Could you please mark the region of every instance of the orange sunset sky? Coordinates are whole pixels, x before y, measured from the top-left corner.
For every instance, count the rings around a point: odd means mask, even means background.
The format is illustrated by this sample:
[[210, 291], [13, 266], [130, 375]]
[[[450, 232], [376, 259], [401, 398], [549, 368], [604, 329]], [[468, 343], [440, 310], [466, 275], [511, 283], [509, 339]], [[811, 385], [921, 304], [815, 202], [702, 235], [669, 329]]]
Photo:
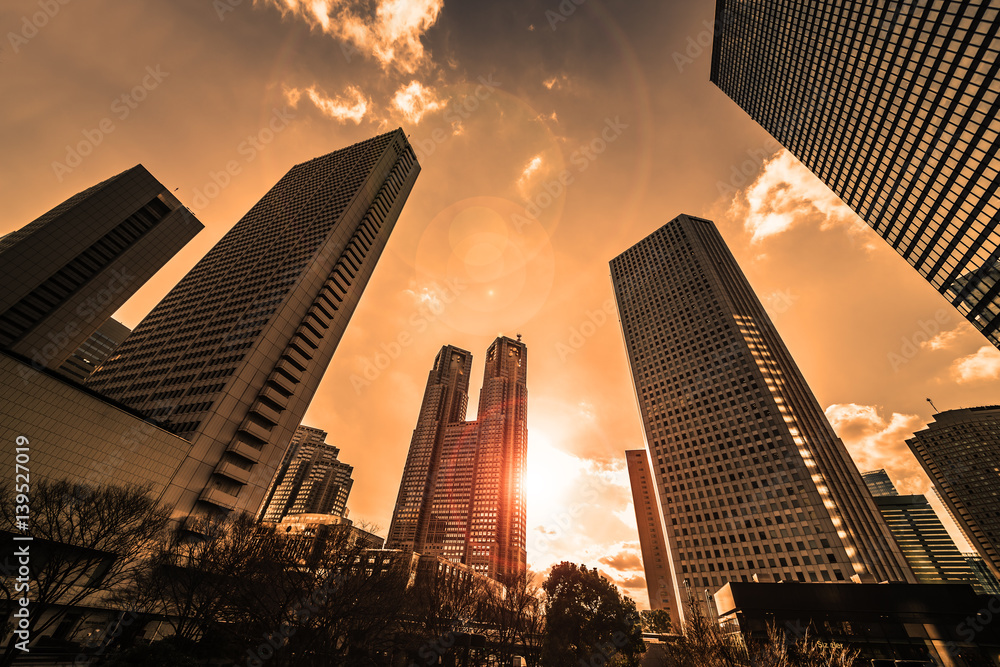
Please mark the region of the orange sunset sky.
[[528, 561], [539, 572], [564, 559], [598, 567], [644, 607], [646, 595], [623, 451], [645, 446], [610, 285], [608, 260], [681, 212], [714, 219], [860, 469], [886, 468], [901, 492], [925, 493], [930, 485], [903, 440], [930, 420], [929, 396], [939, 409], [999, 403], [1000, 354], [814, 177], [708, 81], [714, 1], [561, 0], [481, 3], [434, 0], [189, 0], [172, 2], [88, 0], [12, 0], [0, 6], [0, 119], [4, 159], [0, 163], [1, 235], [22, 226], [76, 192], [140, 162], [196, 213], [206, 228], [120, 310], [116, 317], [133, 327], [290, 166], [393, 128], [406, 129], [423, 169], [304, 423], [326, 430], [355, 474], [349, 516], [386, 532], [428, 371], [440, 346], [453, 343], [475, 354], [469, 419], [474, 419], [485, 349], [498, 334], [521, 334], [529, 350]]

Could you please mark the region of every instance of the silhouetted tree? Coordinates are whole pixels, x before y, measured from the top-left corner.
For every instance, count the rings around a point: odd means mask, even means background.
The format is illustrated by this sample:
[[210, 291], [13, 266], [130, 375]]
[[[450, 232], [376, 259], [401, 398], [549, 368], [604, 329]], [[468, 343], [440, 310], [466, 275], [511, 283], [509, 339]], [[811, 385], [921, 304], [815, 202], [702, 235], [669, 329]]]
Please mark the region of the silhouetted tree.
[[645, 649], [641, 634], [640, 619], [633, 600], [620, 594], [615, 586], [593, 569], [567, 562], [563, 562], [553, 568], [542, 587], [546, 595], [545, 608], [545, 627], [542, 662], [547, 667], [575, 667], [581, 662], [592, 665], [599, 656], [608, 665], [636, 665]]
[[643, 610], [639, 612], [642, 626], [644, 632], [664, 634], [671, 632], [672, 626], [669, 611], [662, 609], [657, 610]]
[[853, 667], [857, 658], [858, 652], [841, 645], [816, 640], [807, 633], [802, 637], [794, 639], [788, 637], [785, 632], [772, 625], [767, 628], [768, 640], [752, 640], [746, 643], [738, 632], [729, 632], [720, 627], [718, 623], [709, 618], [695, 605], [689, 605], [688, 620], [683, 638], [665, 647], [659, 664], [663, 667]]
[[[134, 486], [103, 485], [95, 488], [66, 481], [53, 482], [33, 481], [29, 495], [30, 508], [27, 530], [21, 530], [15, 523], [15, 505], [22, 504], [16, 495], [8, 491], [0, 495], [0, 532], [5, 533], [5, 542], [28, 547], [30, 574], [28, 631], [34, 639], [63, 619], [69, 610], [90, 604], [103, 595], [141, 577], [148, 566], [146, 556], [155, 550], [162, 538], [168, 522], [168, 514], [148, 495], [148, 489]], [[14, 634], [0, 665], [10, 665], [19, 652], [14, 649], [19, 637]], [[31, 535], [32, 541], [13, 542], [14, 535]], [[16, 572], [5, 572], [5, 586], [10, 586]]]
[[534, 645], [542, 630], [544, 609], [540, 594], [540, 589], [535, 583], [535, 574], [528, 572], [498, 576], [498, 586], [487, 587], [482, 619], [491, 631], [491, 639], [496, 645], [495, 657], [503, 664], [507, 664], [514, 655], [526, 657], [536, 649]]

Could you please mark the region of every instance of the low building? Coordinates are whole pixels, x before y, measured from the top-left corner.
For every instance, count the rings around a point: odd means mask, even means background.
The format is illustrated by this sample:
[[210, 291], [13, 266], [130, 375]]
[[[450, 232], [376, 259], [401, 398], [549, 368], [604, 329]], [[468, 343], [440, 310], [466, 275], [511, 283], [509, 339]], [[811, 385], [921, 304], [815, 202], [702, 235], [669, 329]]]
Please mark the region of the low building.
[[896, 583], [870, 584], [844, 583], [760, 583], [730, 582], [715, 595], [720, 624], [740, 633], [746, 641], [766, 640], [769, 626], [773, 625], [793, 637], [808, 636], [826, 642], [835, 642], [858, 650], [863, 660], [906, 660], [929, 661], [948, 667], [975, 667], [998, 664], [1000, 657], [1000, 624], [984, 621], [1000, 613], [1000, 599], [977, 595], [969, 584], [918, 584]]

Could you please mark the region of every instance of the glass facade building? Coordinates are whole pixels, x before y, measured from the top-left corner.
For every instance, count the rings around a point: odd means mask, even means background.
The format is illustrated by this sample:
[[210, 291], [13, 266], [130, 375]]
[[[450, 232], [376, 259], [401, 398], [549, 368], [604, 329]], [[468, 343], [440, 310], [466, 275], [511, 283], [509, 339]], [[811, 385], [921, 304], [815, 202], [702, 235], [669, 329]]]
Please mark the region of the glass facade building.
[[861, 473], [873, 496], [877, 506], [919, 583], [966, 582], [978, 587], [979, 582], [965, 557], [954, 543], [937, 514], [923, 495], [900, 495], [883, 469]]
[[1000, 208], [998, 143], [1000, 99], [1000, 7], [995, 2], [959, 0], [791, 2], [787, 0], [718, 0], [710, 79], [818, 177], [993, 343], [1000, 348]]
[[304, 514], [319, 514], [347, 517], [347, 502], [353, 483], [351, 476], [353, 467], [338, 460], [340, 449], [326, 443], [327, 432], [307, 426], [300, 426], [296, 430], [271, 485], [259, 515], [263, 521], [275, 523], [282, 521], [285, 517]]
[[912, 582], [912, 575], [841, 440], [837, 437], [765, 311], [712, 222], [682, 214], [611, 261], [611, 276], [644, 431], [666, 524], [666, 542], [677, 578], [674, 584], [675, 608], [683, 611], [688, 599], [702, 600], [730, 581], [768, 580], [799, 581], [845, 581], [855, 577]]
[[527, 455], [526, 390], [527, 350], [523, 342], [499, 336], [488, 349], [477, 421], [465, 421], [472, 354], [459, 348], [445, 345], [435, 358], [412, 437], [387, 540], [387, 548], [409, 550], [471, 566], [475, 571], [493, 578], [526, 571], [526, 509], [525, 480]]
[[122, 305], [199, 232], [204, 225], [140, 164], [74, 195], [25, 226], [0, 238], [0, 346], [28, 359], [34, 368], [59, 368]]
[[1000, 482], [1000, 406], [979, 407], [947, 411], [934, 415], [934, 422], [908, 439], [907, 444], [935, 486], [942, 500], [969, 542], [993, 569], [994, 573], [1000, 572], [1000, 497], [996, 488]]
[[230, 511], [257, 512], [292, 434], [299, 425], [354, 312], [418, 174], [419, 164], [401, 128], [297, 165], [261, 198], [159, 303], [106, 362], [89, 377], [87, 386], [144, 414], [192, 443], [189, 457], [177, 471], [164, 499], [180, 516], [216, 514]]

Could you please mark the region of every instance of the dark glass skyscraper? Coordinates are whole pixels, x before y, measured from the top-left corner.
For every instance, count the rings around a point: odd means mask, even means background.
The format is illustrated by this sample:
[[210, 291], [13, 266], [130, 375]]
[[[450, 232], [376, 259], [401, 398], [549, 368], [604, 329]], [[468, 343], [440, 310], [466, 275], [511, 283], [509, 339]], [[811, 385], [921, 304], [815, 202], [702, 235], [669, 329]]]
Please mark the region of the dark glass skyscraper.
[[965, 536], [996, 573], [1000, 573], [1000, 498], [997, 494], [997, 486], [1000, 481], [1000, 406], [986, 406], [973, 408], [950, 410], [934, 415], [934, 422], [908, 439], [907, 444], [937, 489], [941, 498]]
[[295, 428], [299, 425], [366, 286], [420, 169], [402, 130], [396, 130], [293, 167], [162, 300], [106, 362], [88, 379], [88, 386], [143, 413], [192, 442], [190, 453], [161, 500], [180, 514], [236, 511], [256, 512]]
[[140, 164], [76, 194], [25, 226], [0, 238], [0, 346], [31, 360], [33, 367], [57, 369], [125, 302], [204, 227], [160, 182]]
[[1000, 348], [1000, 209], [998, 143], [1000, 99], [1000, 6], [984, 0], [844, 1], [822, 0], [816, 2], [717, 0], [711, 80], [797, 157], [996, 345]]
[[611, 274], [636, 395], [666, 524], [666, 541], [675, 574], [673, 608], [683, 611], [689, 597], [701, 601], [729, 581], [776, 579], [788, 581], [847, 581], [855, 575], [883, 580], [912, 580], [912, 575], [841, 440], [837, 437], [765, 311], [712, 222], [682, 214], [611, 261]]
[[954, 543], [937, 514], [923, 495], [900, 495], [883, 469], [862, 474], [877, 506], [919, 583], [935, 583], [964, 582], [979, 587], [979, 581], [966, 558]]
[[387, 542], [387, 547], [414, 551], [466, 564], [491, 578], [526, 570], [526, 511], [525, 482], [527, 443], [526, 347], [521, 341], [499, 336], [488, 350], [477, 421], [465, 421], [472, 354], [450, 345], [441, 348], [430, 374], [406, 461]]

